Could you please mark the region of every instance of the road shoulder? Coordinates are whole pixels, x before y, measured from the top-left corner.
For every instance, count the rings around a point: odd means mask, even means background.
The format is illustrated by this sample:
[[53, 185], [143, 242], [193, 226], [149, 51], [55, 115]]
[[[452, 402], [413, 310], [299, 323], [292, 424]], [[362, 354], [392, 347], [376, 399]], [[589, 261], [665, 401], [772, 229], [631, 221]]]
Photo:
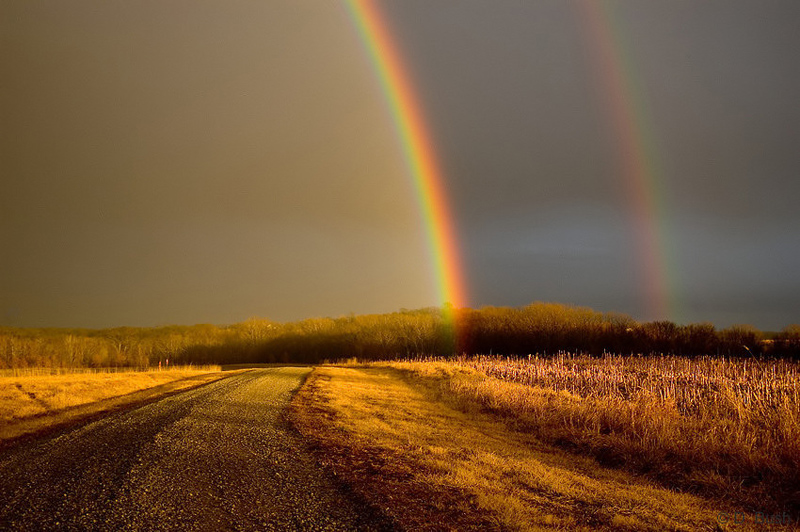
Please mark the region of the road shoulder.
[[392, 368], [369, 368], [317, 367], [294, 398], [289, 416], [302, 434], [316, 445], [318, 460], [355, 491], [406, 529], [469, 530], [485, 529], [548, 530], [562, 529], [581, 530], [714, 530], [718, 526], [714, 509], [703, 499], [666, 490], [621, 471], [600, 467], [595, 461], [558, 450], [512, 430], [507, 425], [483, 412], [458, 410], [441, 399], [440, 392], [431, 385]]

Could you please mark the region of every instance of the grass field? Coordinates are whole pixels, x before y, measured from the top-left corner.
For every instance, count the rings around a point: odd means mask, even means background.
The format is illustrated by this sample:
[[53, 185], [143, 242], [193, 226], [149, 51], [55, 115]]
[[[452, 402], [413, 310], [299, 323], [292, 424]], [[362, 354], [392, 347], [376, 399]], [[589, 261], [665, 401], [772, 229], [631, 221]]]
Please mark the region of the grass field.
[[601, 358], [563, 356], [552, 358], [509, 359], [494, 357], [476, 357], [450, 361], [410, 362], [391, 364], [420, 378], [435, 378], [445, 393], [467, 408], [477, 406], [500, 416], [519, 430], [534, 435], [543, 441], [596, 458], [600, 463], [644, 474], [666, 486], [690, 492], [701, 492], [732, 500], [752, 510], [773, 513], [785, 511], [800, 512], [800, 365], [784, 361], [731, 360], [704, 358], [606, 356]]
[[[318, 451], [318, 459], [364, 499], [407, 530], [789, 530], [800, 527], [800, 367], [792, 362], [701, 358], [607, 356], [599, 358], [565, 355], [549, 358], [478, 357], [380, 362], [317, 367], [291, 403], [290, 420]], [[230, 374], [217, 366], [171, 368], [163, 371], [102, 372], [35, 370], [0, 376], [0, 444], [215, 380]], [[247, 365], [229, 369], [246, 372]]]
[[[404, 372], [390, 367], [325, 367], [317, 369], [296, 400], [298, 425], [307, 436], [321, 442], [339, 475], [354, 483], [357, 490], [410, 529], [478, 530], [488, 526], [500, 530], [546, 530], [550, 529], [593, 530], [637, 529], [642, 530], [711, 530], [714, 526], [714, 508], [701, 499], [667, 491], [620, 471], [600, 466], [590, 459], [576, 457], [510, 429], [496, 417], [475, 411], [469, 413], [440, 400], [437, 388], [429, 382], [412, 379]], [[463, 523], [450, 521], [462, 515]], [[335, 452], [342, 447], [348, 452]]]
[[[412, 527], [438, 520], [444, 529], [484, 528], [487, 522], [499, 529], [524, 530], [570, 529], [695, 530], [793, 529], [797, 524], [797, 435], [796, 366], [704, 360], [561, 357], [554, 359], [508, 360], [496, 358], [383, 363], [364, 366], [318, 368], [295, 399], [293, 418], [299, 429], [324, 450], [328, 465], [366, 498]], [[473, 519], [452, 527], [450, 507], [459, 509], [454, 515], [471, 515]]]
[[155, 370], [118, 372], [81, 370], [53, 375], [50, 369], [17, 371], [18, 376], [0, 376], [0, 442], [107, 410], [117, 408], [127, 403], [149, 399], [158, 395], [201, 384], [224, 376], [219, 366], [184, 366], [161, 371]]

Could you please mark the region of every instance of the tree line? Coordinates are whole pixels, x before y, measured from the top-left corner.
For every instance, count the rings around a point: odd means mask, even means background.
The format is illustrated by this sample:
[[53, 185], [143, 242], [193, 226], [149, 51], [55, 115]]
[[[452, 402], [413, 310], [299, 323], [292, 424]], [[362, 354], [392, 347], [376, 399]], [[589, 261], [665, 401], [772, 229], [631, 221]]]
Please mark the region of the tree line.
[[633, 354], [707, 355], [732, 357], [755, 356], [776, 356], [800, 358], [800, 325], [792, 325], [777, 333], [765, 333], [747, 324], [718, 330], [710, 323], [679, 325], [669, 321], [639, 322], [624, 314], [602, 313], [587, 308], [548, 303], [535, 303], [521, 308], [493, 307], [474, 309], [430, 308], [369, 315], [353, 315], [337, 318], [316, 318], [286, 323], [254, 318], [237, 324], [220, 326], [208, 324], [146, 328], [124, 327], [105, 329], [39, 329], [0, 327], [0, 369], [32, 367], [146, 367], [160, 364], [313, 363], [354, 357], [365, 360], [462, 354], [545, 355], [564, 352], [600, 355], [604, 353]]

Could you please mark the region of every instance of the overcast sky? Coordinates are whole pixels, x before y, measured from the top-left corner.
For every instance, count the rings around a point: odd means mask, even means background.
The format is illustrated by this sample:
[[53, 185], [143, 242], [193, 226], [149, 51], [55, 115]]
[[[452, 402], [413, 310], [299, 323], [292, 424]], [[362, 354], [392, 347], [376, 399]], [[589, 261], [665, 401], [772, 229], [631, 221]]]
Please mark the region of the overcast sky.
[[[331, 1], [207, 2], [19, 1], [0, 2], [0, 324], [26, 326], [88, 326], [229, 323], [256, 316], [287, 320], [438, 305], [419, 209], [384, 95], [346, 8]], [[404, 1], [379, 2], [412, 76], [444, 174], [460, 238], [471, 305], [522, 305], [535, 301], [554, 301], [628, 313], [639, 319], [667, 317], [679, 322], [748, 323], [770, 330], [800, 321], [800, 10], [798, 1], [611, 1], [606, 6], [628, 60], [626, 73], [639, 90], [657, 164], [675, 307], [672, 316], [650, 316], [641, 294], [632, 208], [620, 175], [619, 150], [578, 1]]]

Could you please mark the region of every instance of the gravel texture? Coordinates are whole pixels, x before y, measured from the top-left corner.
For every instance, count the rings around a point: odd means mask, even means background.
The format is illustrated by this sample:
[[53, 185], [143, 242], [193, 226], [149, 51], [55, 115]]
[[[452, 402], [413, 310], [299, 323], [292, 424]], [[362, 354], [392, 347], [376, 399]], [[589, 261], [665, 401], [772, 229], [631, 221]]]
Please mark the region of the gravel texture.
[[0, 530], [367, 530], [388, 528], [375, 522], [318, 467], [300, 436], [285, 422], [283, 411], [310, 368], [288, 367], [248, 371], [133, 410], [112, 415], [80, 427], [0, 452]]

